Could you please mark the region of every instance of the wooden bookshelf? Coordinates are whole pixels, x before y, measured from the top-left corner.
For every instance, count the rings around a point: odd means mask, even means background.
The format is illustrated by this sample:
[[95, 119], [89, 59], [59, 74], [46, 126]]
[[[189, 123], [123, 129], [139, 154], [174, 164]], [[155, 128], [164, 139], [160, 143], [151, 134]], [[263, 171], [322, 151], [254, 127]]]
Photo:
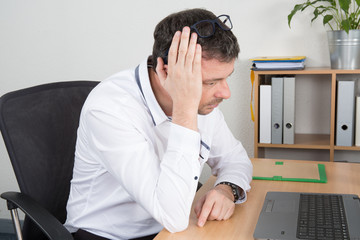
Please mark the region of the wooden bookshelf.
[[[329, 161], [334, 161], [334, 156], [336, 151], [360, 151], [360, 147], [354, 146], [349, 147], [337, 146], [335, 144], [336, 109], [336, 80], [339, 75], [355, 75], [360, 74], [360, 70], [347, 70], [323, 68], [307, 68], [304, 70], [268, 71], [255, 71], [254, 90], [254, 111], [255, 115], [254, 130], [254, 158], [266, 158], [263, 150], [272, 148], [282, 152], [282, 149], [301, 149], [324, 150], [329, 152]], [[259, 89], [260, 85], [267, 77], [276, 76], [281, 76], [283, 75], [311, 75], [312, 81], [316, 81], [317, 77], [321, 75], [326, 77], [331, 84], [330, 111], [330, 125], [329, 134], [297, 134], [295, 129], [295, 137], [294, 144], [269, 144], [259, 143]], [[288, 159], [292, 159], [290, 155]]]

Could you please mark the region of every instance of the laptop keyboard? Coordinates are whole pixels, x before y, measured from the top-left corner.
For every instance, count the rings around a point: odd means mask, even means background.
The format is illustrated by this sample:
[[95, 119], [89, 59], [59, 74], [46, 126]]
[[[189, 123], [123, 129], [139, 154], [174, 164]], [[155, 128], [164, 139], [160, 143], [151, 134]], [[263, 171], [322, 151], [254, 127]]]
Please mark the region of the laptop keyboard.
[[301, 194], [300, 197], [299, 212], [297, 228], [297, 238], [302, 239], [324, 239], [329, 240], [334, 239], [338, 240], [345, 239], [350, 239], [346, 219], [342, 196], [333, 194], [332, 195], [324, 194]]

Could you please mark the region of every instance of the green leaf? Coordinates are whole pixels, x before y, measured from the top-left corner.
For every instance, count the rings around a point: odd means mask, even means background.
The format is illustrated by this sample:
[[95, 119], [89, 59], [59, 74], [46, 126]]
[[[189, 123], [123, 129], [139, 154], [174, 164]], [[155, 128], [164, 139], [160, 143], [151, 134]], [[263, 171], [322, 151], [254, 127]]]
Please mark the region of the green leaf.
[[341, 9], [345, 11], [345, 13], [348, 13], [351, 2], [351, 0], [339, 0], [339, 4]]
[[312, 23], [319, 15], [319, 12], [317, 8], [316, 8], [313, 13], [314, 15], [314, 16], [311, 20]]
[[301, 9], [301, 13], [302, 12], [311, 5], [309, 3], [305, 3], [305, 5], [304, 3]]
[[333, 0], [328, 1], [330, 2], [332, 6], [336, 8], [336, 2], [337, 1]]
[[334, 0], [316, 0], [314, 1], [310, 4], [314, 5], [319, 2], [323, 2], [330, 3], [331, 6], [336, 6], [336, 1]]
[[343, 20], [341, 23], [341, 29], [345, 30], [348, 34], [350, 29], [350, 24], [348, 20]]
[[329, 6], [323, 7], [325, 6], [320, 6], [318, 7], [317, 7], [319, 15], [323, 15], [324, 13], [329, 12], [332, 14], [332, 10], [335, 9], [331, 6]]
[[294, 8], [288, 16], [288, 24], [289, 28], [291, 28], [290, 23], [291, 25], [291, 21], [293, 17], [298, 11], [302, 9], [305, 4], [298, 4], [294, 6]]
[[350, 29], [355, 29], [360, 28], [360, 0], [306, 0], [302, 0], [303, 4], [297, 4], [288, 16], [288, 23], [289, 28], [294, 15], [298, 12], [303, 11], [310, 7], [313, 11], [313, 16], [311, 22], [319, 18], [323, 18], [323, 25], [329, 25], [332, 30], [333, 28], [332, 24], [335, 23], [335, 27], [340, 30], [344, 30], [348, 33]]
[[326, 15], [325, 17], [324, 15], [323, 21], [323, 25], [325, 25], [329, 23], [333, 18], [333, 16], [331, 15]]

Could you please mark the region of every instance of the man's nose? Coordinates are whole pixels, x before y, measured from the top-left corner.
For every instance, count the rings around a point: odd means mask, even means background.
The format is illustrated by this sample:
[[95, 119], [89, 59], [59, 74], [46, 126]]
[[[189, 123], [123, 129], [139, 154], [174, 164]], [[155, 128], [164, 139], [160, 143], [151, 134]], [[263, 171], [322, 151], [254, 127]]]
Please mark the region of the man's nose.
[[228, 84], [226, 80], [222, 80], [224, 81], [220, 81], [219, 87], [216, 92], [215, 95], [216, 99], [217, 98], [227, 99], [230, 98], [231, 94]]

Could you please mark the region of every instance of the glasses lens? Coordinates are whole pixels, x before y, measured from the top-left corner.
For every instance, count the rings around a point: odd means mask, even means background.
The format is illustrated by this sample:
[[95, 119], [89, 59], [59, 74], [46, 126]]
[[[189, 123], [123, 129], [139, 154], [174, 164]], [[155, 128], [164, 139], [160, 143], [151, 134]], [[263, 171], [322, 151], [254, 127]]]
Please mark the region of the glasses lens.
[[218, 22], [220, 25], [224, 30], [228, 30], [232, 29], [233, 25], [232, 27], [232, 23], [229, 17], [224, 15], [222, 15], [218, 17]]
[[194, 25], [193, 27], [196, 28], [197, 32], [199, 35], [199, 37], [208, 37], [212, 35], [213, 35], [214, 31], [214, 25], [209, 21], [203, 21]]

